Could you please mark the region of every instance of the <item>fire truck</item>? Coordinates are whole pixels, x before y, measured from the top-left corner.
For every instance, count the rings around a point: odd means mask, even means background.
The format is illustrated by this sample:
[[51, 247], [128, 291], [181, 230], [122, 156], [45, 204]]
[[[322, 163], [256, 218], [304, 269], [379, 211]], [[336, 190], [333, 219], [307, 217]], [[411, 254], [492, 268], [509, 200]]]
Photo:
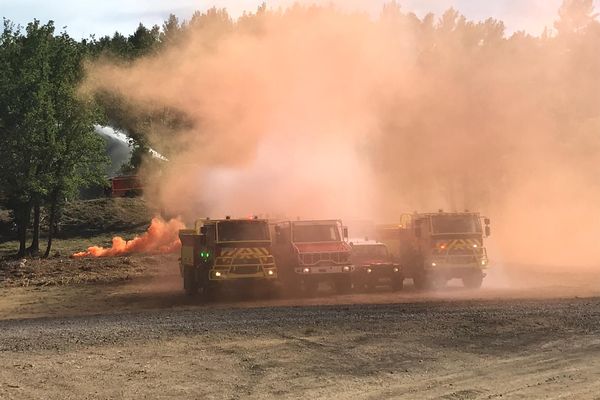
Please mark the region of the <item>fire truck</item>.
[[406, 277], [411, 278], [417, 288], [431, 288], [443, 286], [451, 279], [461, 279], [466, 288], [480, 288], [489, 262], [483, 239], [490, 236], [490, 220], [475, 212], [456, 212], [448, 213], [441, 210], [437, 213], [425, 213], [405, 214], [402, 218], [400, 225], [377, 226], [377, 239], [387, 244], [394, 255], [400, 262]]
[[392, 257], [388, 250], [387, 246], [383, 243], [367, 239], [363, 240], [354, 240], [350, 242], [352, 248], [351, 259], [355, 268], [352, 274], [353, 289], [358, 290], [365, 289], [370, 291], [374, 289], [378, 286], [386, 285], [391, 287], [394, 291], [403, 289], [403, 284], [404, 278], [401, 266], [393, 261]]
[[109, 179], [111, 185], [108, 194], [112, 197], [132, 197], [139, 196], [143, 190], [143, 186], [139, 177], [135, 175], [129, 175], [125, 176], [116, 176]]
[[274, 289], [278, 278], [278, 270], [272, 252], [272, 245], [268, 221], [263, 219], [233, 219], [229, 218], [219, 220], [204, 220], [196, 221], [194, 229], [180, 230], [179, 235], [182, 245], [181, 250], [180, 271], [183, 278], [183, 284], [186, 294], [193, 295], [199, 292], [211, 298], [220, 287], [236, 285], [243, 289], [249, 286], [262, 286], [263, 288]]
[[351, 246], [344, 240], [348, 237], [347, 228], [343, 227], [341, 220], [304, 220], [302, 221], [285, 221], [272, 223], [272, 231], [274, 235], [274, 245], [273, 249], [283, 286], [294, 292], [311, 296], [316, 293], [321, 283], [327, 284], [333, 287], [337, 292], [346, 293], [352, 289], [351, 274], [354, 268], [350, 259]]

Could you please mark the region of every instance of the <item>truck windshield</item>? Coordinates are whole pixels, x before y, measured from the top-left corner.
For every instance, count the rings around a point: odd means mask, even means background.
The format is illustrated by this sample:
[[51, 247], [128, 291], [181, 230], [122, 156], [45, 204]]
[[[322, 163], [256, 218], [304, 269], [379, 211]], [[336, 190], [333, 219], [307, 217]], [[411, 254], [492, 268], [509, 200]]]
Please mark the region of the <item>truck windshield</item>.
[[337, 224], [333, 224], [329, 225], [293, 225], [293, 238], [294, 242], [325, 242], [340, 241], [340, 233]]
[[375, 258], [384, 259], [388, 257], [388, 253], [387, 248], [383, 245], [355, 245], [352, 249], [352, 255], [361, 258]]
[[432, 222], [433, 234], [457, 233], [455, 234], [464, 233], [482, 233], [481, 223], [479, 219], [476, 215], [460, 215], [456, 216], [448, 215], [440, 215], [432, 218]]
[[218, 242], [253, 241], [269, 241], [269, 235], [268, 226], [265, 222], [245, 221], [222, 221], [217, 224], [218, 228]]

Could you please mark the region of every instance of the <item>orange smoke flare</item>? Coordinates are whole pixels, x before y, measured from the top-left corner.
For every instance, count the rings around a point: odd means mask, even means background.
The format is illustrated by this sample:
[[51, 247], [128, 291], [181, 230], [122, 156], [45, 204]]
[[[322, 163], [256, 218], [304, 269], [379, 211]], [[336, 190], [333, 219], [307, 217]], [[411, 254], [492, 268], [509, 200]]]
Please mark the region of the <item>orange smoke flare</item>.
[[151, 225], [144, 234], [128, 241], [118, 236], [114, 237], [110, 248], [105, 248], [98, 246], [89, 247], [86, 251], [75, 253], [71, 257], [109, 257], [137, 253], [172, 253], [178, 251], [181, 244], [178, 235], [178, 231], [186, 226], [178, 219], [173, 219], [166, 221], [157, 217], [152, 219]]

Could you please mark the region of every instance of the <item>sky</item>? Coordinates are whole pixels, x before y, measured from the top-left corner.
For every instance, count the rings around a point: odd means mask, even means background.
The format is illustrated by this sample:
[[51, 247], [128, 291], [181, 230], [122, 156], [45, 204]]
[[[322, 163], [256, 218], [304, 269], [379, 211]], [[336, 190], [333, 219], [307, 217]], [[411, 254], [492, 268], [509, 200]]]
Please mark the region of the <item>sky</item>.
[[[132, 33], [140, 22], [150, 26], [156, 24], [161, 25], [171, 12], [181, 19], [189, 19], [195, 10], [205, 10], [213, 6], [227, 9], [234, 16], [239, 16], [245, 11], [254, 11], [263, 0], [93, 0], [0, 0], [0, 16], [23, 25], [35, 18], [45, 22], [51, 19], [59, 29], [66, 27], [67, 32], [74, 37], [83, 38], [93, 34], [97, 36], [111, 35], [116, 31], [126, 34]], [[533, 35], [538, 35], [547, 27], [551, 28], [562, 0], [398, 0], [403, 9], [412, 11], [421, 16], [429, 12], [438, 15], [452, 6], [472, 20], [480, 20], [492, 17], [504, 21], [509, 34], [522, 29]], [[376, 16], [379, 12], [383, 4], [390, 0], [303, 0], [302, 3], [335, 3], [342, 8], [364, 10]], [[266, 4], [273, 9], [300, 1], [297, 0], [269, 0]], [[600, 10], [600, 0], [594, 0], [597, 10]]]

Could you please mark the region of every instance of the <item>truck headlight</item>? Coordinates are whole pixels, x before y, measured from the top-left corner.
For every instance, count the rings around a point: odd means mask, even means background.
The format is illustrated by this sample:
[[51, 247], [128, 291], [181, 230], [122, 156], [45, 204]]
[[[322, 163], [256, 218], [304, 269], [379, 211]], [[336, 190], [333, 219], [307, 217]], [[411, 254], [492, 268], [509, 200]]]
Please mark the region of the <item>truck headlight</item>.
[[274, 271], [273, 270], [269, 270], [268, 272], [267, 270], [267, 274], [271, 276], [274, 275]]
[[217, 277], [221, 277], [222, 276], [221, 272], [217, 272], [219, 271], [215, 272], [215, 276]]
[[372, 269], [371, 268], [367, 268], [367, 273], [371, 273], [372, 271]]
[[343, 268], [343, 272], [350, 272], [350, 267], [348, 266], [344, 266]]
[[394, 274], [395, 273], [399, 272], [399, 268], [395, 267], [393, 269]]
[[437, 265], [437, 263], [436, 262], [432, 262], [431, 265], [432, 267], [436, 267]]
[[305, 273], [310, 273], [310, 268], [303, 268], [302, 272]]
[[486, 266], [488, 264], [488, 260], [484, 259], [481, 260], [481, 265], [484, 266]]

